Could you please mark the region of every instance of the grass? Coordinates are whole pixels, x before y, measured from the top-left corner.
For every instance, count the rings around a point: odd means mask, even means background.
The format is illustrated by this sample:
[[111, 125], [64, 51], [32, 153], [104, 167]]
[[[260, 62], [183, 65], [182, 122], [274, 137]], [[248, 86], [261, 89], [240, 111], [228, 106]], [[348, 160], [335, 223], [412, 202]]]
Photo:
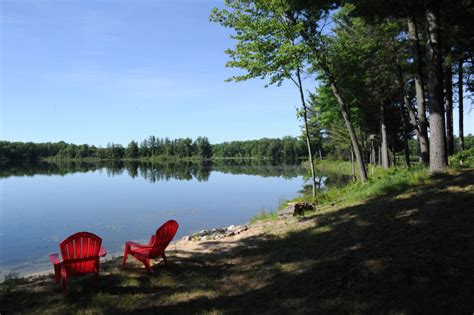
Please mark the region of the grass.
[[12, 291], [16, 288], [21, 284], [24, 283], [24, 279], [20, 277], [18, 273], [16, 272], [9, 272], [5, 277], [1, 285], [3, 290], [8, 293]]
[[[369, 179], [366, 183], [356, 182], [351, 182], [343, 187], [329, 187], [327, 190], [318, 192], [316, 198], [316, 203], [319, 209], [326, 206], [332, 206], [336, 204], [348, 205], [366, 200], [376, 196], [380, 196], [389, 193], [399, 192], [404, 190], [411, 186], [423, 184], [428, 178], [428, 172], [426, 168], [417, 168], [393, 167], [389, 169], [375, 168], [374, 174], [370, 175]], [[293, 201], [299, 201], [314, 202], [311, 196], [307, 195], [296, 199]]]
[[258, 221], [269, 221], [276, 220], [278, 217], [278, 215], [276, 211], [267, 211], [264, 209], [261, 210], [261, 211], [257, 213], [254, 217], [252, 217], [250, 221], [251, 223], [255, 223]]
[[474, 309], [474, 228], [474, 169], [467, 169], [427, 178], [423, 169], [406, 173], [392, 170], [391, 179], [381, 178], [360, 187], [353, 185], [332, 200], [343, 200], [304, 217], [280, 219], [262, 223], [270, 227], [267, 233], [241, 240], [238, 247], [228, 251], [193, 253], [178, 251], [170, 253], [170, 265], [166, 268], [162, 263], [152, 266], [153, 274], [149, 276], [139, 264], [130, 263], [126, 271], [120, 271], [120, 258], [103, 264], [99, 285], [95, 286], [93, 277], [78, 278], [69, 283], [70, 293], [65, 299], [51, 276], [26, 279], [7, 292], [3, 283], [0, 287], [1, 293], [0, 310], [1, 314], [20, 313], [56, 314], [69, 313], [184, 313], [212, 314], [233, 313], [313, 313], [408, 314], [425, 313], [470, 314]]
[[[347, 161], [327, 160], [316, 160], [315, 163], [315, 168], [317, 172], [320, 171], [326, 174], [330, 174], [351, 175], [352, 173], [352, 166], [351, 162]], [[355, 164], [354, 167], [358, 167]], [[356, 171], [357, 173], [357, 168]]]

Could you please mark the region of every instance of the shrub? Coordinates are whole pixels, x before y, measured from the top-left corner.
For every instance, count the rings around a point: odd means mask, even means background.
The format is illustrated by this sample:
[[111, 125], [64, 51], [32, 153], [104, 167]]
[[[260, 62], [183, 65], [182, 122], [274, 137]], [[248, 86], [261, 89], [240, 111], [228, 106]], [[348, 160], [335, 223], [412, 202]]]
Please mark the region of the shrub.
[[467, 168], [473, 168], [474, 166], [474, 147], [471, 148], [466, 150], [464, 150], [459, 152], [449, 157], [449, 163], [450, 167], [458, 168], [462, 167]]

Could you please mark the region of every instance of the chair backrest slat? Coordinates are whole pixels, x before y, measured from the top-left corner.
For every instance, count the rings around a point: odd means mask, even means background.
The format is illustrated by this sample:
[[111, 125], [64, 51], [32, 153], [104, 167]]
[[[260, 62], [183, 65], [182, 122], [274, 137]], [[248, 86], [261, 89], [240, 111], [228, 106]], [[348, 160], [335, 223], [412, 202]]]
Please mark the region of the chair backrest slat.
[[68, 237], [68, 238], [61, 242], [60, 248], [64, 263], [71, 270], [81, 273], [90, 272], [95, 268], [98, 261], [98, 255], [100, 250], [102, 239], [93, 233], [85, 232], [80, 232]]
[[158, 249], [162, 249], [166, 248], [171, 241], [175, 235], [178, 229], [179, 225], [175, 220], [170, 220], [166, 222], [163, 225], [157, 229], [155, 238], [153, 243], [152, 246], [157, 248]]

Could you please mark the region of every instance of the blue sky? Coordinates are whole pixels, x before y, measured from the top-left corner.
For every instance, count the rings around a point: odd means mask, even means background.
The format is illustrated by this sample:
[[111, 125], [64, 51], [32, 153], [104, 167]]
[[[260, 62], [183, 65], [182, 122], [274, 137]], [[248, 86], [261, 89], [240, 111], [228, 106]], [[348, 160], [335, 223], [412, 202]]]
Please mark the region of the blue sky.
[[[224, 66], [228, 59], [223, 50], [233, 46], [228, 30], [208, 20], [211, 8], [222, 5], [222, 1], [188, 0], [184, 1], [118, 0], [76, 0], [52, 1], [1, 0], [1, 75], [0, 79], [1, 123], [0, 136], [1, 140], [43, 142], [63, 140], [74, 143], [85, 143], [104, 146], [109, 142], [126, 144], [133, 140], [141, 140], [151, 135], [169, 138], [207, 136], [212, 143], [268, 137], [297, 136], [300, 132], [295, 107], [298, 103], [297, 91], [289, 82], [280, 87], [264, 88], [265, 81], [255, 80], [239, 83], [224, 83], [225, 79], [237, 72]], [[466, 115], [465, 133], [474, 133], [474, 114]], [[307, 88], [312, 88], [311, 82], [307, 80]]]

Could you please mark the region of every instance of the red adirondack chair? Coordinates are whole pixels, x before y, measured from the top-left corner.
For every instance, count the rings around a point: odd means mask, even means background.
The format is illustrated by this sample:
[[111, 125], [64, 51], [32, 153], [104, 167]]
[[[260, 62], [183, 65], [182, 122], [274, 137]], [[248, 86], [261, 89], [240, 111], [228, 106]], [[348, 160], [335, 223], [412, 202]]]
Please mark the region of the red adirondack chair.
[[79, 232], [68, 237], [60, 243], [60, 249], [63, 261], [60, 262], [58, 253], [51, 254], [49, 257], [54, 266], [56, 284], [58, 284], [60, 279], [62, 279], [62, 285], [63, 293], [66, 294], [67, 288], [67, 278], [75, 276], [81, 276], [94, 272], [98, 281], [100, 263], [99, 259], [107, 254], [106, 248], [101, 247], [102, 239], [96, 235], [88, 232]]
[[150, 259], [152, 259], [161, 256], [167, 265], [167, 259], [165, 254], [165, 250], [168, 245], [171, 241], [175, 235], [177, 231], [179, 226], [177, 222], [173, 220], [169, 220], [162, 225], [150, 239], [149, 244], [145, 245], [140, 244], [129, 241], [126, 241], [122, 267], [124, 271], [127, 258], [129, 254], [144, 264], [148, 273], [151, 273], [150, 264]]

